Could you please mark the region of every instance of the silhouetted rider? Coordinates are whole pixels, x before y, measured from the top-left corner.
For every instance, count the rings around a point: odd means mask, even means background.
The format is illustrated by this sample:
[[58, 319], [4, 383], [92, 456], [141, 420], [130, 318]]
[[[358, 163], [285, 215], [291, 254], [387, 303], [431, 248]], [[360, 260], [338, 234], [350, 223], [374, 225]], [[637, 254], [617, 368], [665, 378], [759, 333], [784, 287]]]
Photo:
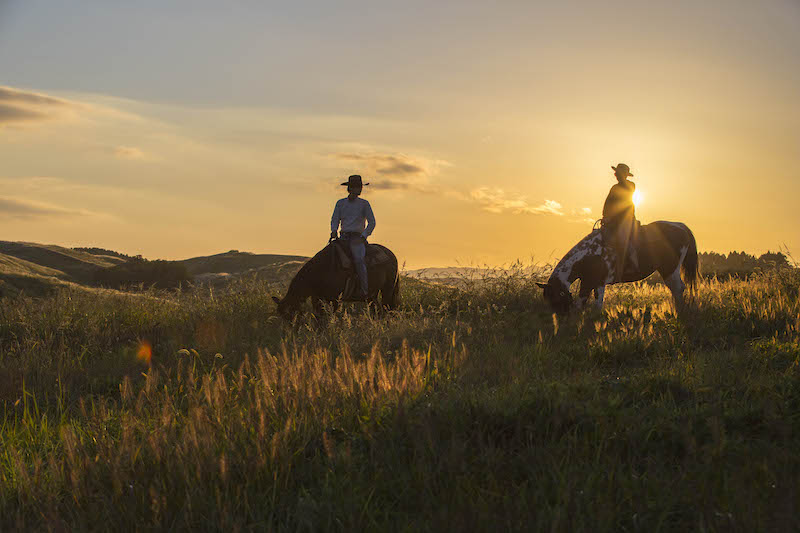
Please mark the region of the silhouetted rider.
[[374, 214], [368, 201], [359, 197], [362, 191], [362, 177], [358, 175], [350, 175], [347, 182], [340, 184], [347, 186], [348, 196], [337, 201], [331, 220], [331, 239], [335, 239], [341, 222], [341, 239], [348, 241], [360, 284], [361, 298], [366, 299], [368, 295], [368, 276], [365, 261], [367, 239], [372, 233], [376, 225]]
[[627, 164], [622, 163], [611, 167], [615, 172], [615, 176], [618, 181], [610, 190], [603, 207], [603, 215], [602, 228], [604, 240], [614, 248], [617, 254], [616, 279], [621, 280], [624, 270], [627, 255], [634, 269], [638, 269], [638, 257], [632, 242], [636, 222], [633, 195], [635, 191], [635, 184], [626, 178], [633, 176]]

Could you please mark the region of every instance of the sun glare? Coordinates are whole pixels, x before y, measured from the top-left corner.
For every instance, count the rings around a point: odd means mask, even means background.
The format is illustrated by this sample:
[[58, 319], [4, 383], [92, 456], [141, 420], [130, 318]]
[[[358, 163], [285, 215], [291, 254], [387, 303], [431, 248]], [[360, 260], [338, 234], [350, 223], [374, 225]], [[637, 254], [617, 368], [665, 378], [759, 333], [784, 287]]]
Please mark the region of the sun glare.
[[643, 196], [640, 191], [636, 190], [633, 194], [632, 199], [635, 206], [637, 208], [641, 205], [643, 198]]
[[150, 343], [145, 340], [141, 340], [139, 344], [137, 351], [137, 358], [141, 361], [149, 365], [150, 365], [152, 356], [152, 347]]

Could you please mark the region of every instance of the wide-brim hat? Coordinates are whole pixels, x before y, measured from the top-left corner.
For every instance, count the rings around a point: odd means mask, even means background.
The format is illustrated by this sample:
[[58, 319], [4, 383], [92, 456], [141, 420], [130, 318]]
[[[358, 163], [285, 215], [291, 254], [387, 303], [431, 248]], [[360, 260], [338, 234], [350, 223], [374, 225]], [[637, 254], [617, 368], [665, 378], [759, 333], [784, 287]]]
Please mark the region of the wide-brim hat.
[[370, 184], [368, 183], [362, 183], [362, 177], [359, 175], [352, 175], [348, 177], [348, 181], [341, 183], [342, 186], [355, 187], [362, 187]]
[[626, 177], [629, 176], [633, 177], [634, 175], [630, 172], [630, 168], [627, 164], [621, 163], [620, 163], [616, 166], [611, 166], [612, 169], [617, 173], [618, 169], [624, 173]]

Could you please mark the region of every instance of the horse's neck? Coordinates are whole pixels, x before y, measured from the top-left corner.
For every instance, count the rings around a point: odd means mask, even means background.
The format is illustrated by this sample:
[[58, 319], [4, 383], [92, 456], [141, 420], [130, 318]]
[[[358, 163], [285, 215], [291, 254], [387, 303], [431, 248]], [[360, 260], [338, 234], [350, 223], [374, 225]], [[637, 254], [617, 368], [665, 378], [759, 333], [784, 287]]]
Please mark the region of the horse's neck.
[[309, 264], [307, 263], [298, 272], [292, 280], [287, 291], [286, 296], [287, 299], [296, 303], [300, 303], [311, 295], [311, 289], [309, 279]]
[[553, 271], [551, 278], [557, 279], [568, 286], [572, 281], [574, 281], [573, 274], [573, 264], [562, 259], [557, 265]]
[[578, 278], [578, 274], [574, 269], [575, 265], [582, 259], [593, 252], [593, 247], [599, 247], [598, 238], [599, 232], [594, 232], [583, 239], [568, 252], [559, 262], [554, 269], [551, 277], [559, 280], [567, 286]]

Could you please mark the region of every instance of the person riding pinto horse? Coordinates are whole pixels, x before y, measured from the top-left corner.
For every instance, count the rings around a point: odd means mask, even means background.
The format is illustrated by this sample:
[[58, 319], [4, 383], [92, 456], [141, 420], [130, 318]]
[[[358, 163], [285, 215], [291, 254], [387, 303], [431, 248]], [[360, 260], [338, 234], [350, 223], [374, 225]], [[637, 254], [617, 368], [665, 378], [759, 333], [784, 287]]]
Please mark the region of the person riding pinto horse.
[[[684, 307], [684, 291], [688, 285], [691, 292], [696, 289], [699, 278], [697, 245], [694, 235], [687, 225], [679, 222], [657, 221], [641, 227], [636, 219], [633, 198], [635, 184], [626, 178], [633, 176], [628, 165], [622, 163], [613, 167], [618, 183], [612, 187], [604, 204], [601, 230], [594, 229], [567, 252], [555, 267], [546, 283], [537, 283], [544, 291], [544, 297], [556, 313], [567, 314], [574, 304], [581, 309], [593, 293], [598, 308], [602, 307], [606, 286], [618, 283], [638, 281], [646, 278], [657, 271], [671, 292], [677, 309]], [[578, 279], [580, 284], [577, 300], [573, 298], [570, 287]]]
[[633, 197], [636, 184], [626, 178], [633, 176], [627, 164], [621, 163], [612, 168], [618, 181], [610, 190], [603, 207], [602, 232], [604, 242], [610, 245], [616, 252], [617, 258], [616, 273], [617, 281], [621, 280], [626, 266], [626, 260], [630, 261], [628, 266], [634, 269], [638, 269], [638, 258], [636, 250], [635, 241], [638, 231], [638, 222], [635, 216], [635, 208]]

